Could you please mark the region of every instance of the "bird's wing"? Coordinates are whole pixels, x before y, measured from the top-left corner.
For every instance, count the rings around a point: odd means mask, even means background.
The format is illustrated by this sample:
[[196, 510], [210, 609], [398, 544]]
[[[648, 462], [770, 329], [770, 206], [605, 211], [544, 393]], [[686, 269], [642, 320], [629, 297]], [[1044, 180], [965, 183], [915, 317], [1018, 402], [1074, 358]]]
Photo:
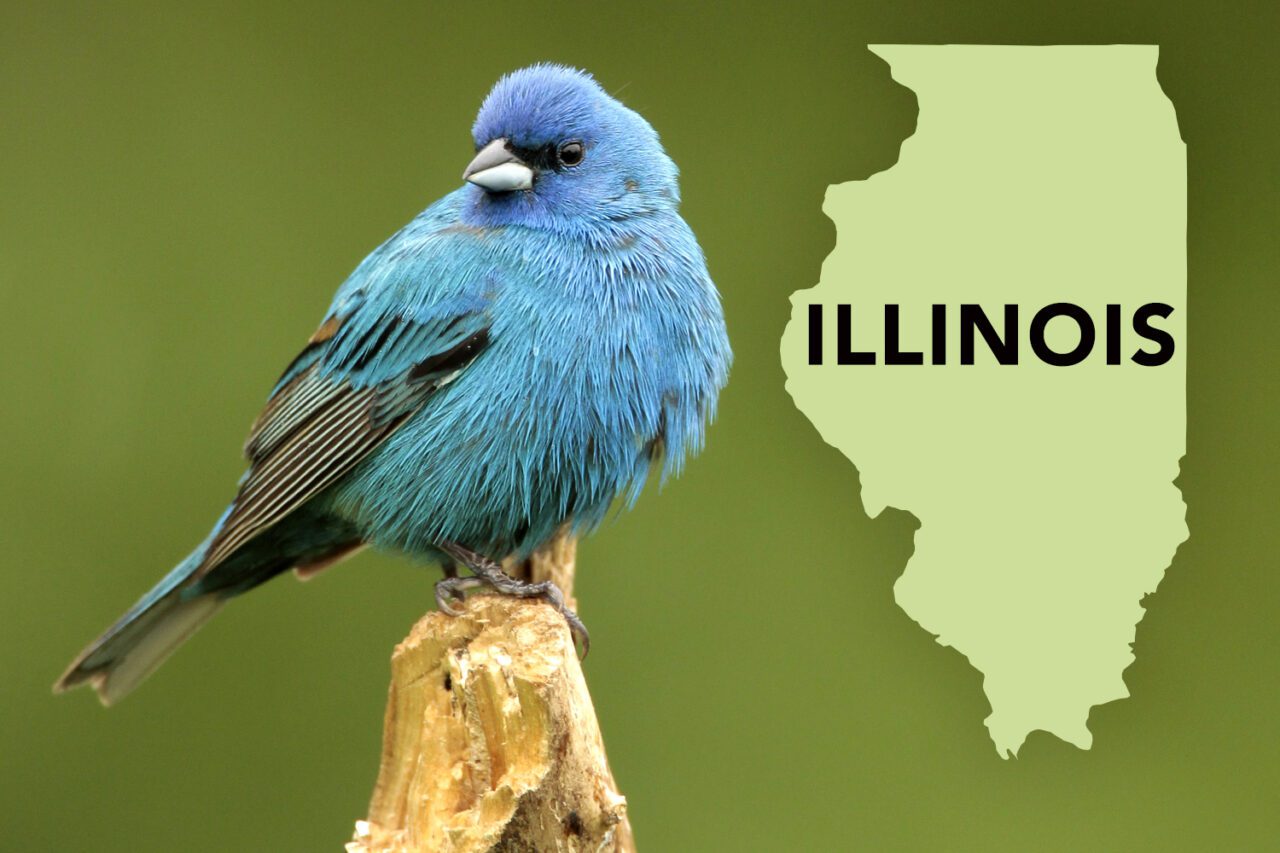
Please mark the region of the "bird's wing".
[[195, 578], [203, 577], [237, 549], [347, 473], [425, 403], [430, 396], [468, 366], [488, 346], [490, 321], [485, 298], [449, 299], [425, 309], [398, 311], [378, 308], [360, 299], [348, 300], [344, 309], [330, 314], [280, 380], [253, 427], [244, 449], [250, 464], [236, 498], [210, 544]]

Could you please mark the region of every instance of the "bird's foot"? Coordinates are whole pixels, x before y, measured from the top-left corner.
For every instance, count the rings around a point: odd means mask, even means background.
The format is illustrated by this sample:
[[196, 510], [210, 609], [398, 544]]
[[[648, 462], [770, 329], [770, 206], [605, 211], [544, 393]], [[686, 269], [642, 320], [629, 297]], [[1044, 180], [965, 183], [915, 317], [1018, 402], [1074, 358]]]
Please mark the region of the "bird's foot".
[[575, 640], [581, 642], [583, 660], [589, 652], [590, 638], [585, 625], [572, 609], [567, 606], [562, 591], [550, 580], [533, 583], [526, 582], [510, 577], [496, 562], [453, 543], [443, 543], [439, 546], [456, 561], [462, 563], [474, 573], [474, 578], [447, 577], [436, 584], [436, 598], [439, 609], [451, 615], [459, 615], [450, 605], [448, 599], [462, 600], [464, 591], [485, 584], [500, 594], [521, 598], [541, 598], [555, 608], [565, 619]]
[[465, 600], [466, 591], [480, 586], [485, 583], [482, 579], [474, 577], [459, 577], [455, 574], [444, 578], [435, 584], [435, 595], [438, 608], [449, 615], [454, 616], [461, 615], [459, 611], [453, 608], [451, 601], [461, 602]]

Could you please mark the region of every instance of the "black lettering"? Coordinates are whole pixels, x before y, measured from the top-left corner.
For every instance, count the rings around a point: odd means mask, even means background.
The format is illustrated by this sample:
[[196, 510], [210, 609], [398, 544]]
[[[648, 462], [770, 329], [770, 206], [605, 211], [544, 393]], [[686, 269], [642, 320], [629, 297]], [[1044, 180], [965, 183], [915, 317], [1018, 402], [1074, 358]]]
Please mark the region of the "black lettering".
[[852, 350], [852, 329], [851, 306], [847, 304], [838, 304], [837, 309], [837, 355], [838, 363], [842, 365], [870, 365], [875, 364], [875, 354], [871, 352], [858, 352]]
[[1175, 350], [1175, 341], [1167, 331], [1153, 327], [1148, 322], [1151, 317], [1156, 316], [1167, 319], [1174, 310], [1172, 306], [1162, 303], [1148, 303], [1138, 308], [1133, 317], [1133, 329], [1139, 335], [1157, 344], [1157, 352], [1149, 353], [1139, 348], [1131, 357], [1134, 362], [1143, 366], [1157, 366], [1165, 364], [1172, 358]]
[[[1031, 346], [1036, 355], [1045, 363], [1056, 366], [1071, 366], [1079, 363], [1087, 357], [1091, 351], [1095, 340], [1095, 328], [1091, 317], [1085, 309], [1070, 303], [1054, 303], [1046, 306], [1036, 313], [1031, 323], [1029, 333]], [[1075, 321], [1080, 330], [1080, 340], [1074, 348], [1066, 353], [1057, 353], [1047, 345], [1045, 334], [1048, 323], [1054, 318], [1060, 316], [1067, 317]]]
[[946, 365], [946, 304], [932, 304], [931, 309], [931, 335], [932, 363], [936, 365]]
[[1018, 361], [1017, 305], [1007, 303], [1004, 307], [1004, 324], [1003, 337], [998, 333], [980, 305], [976, 304], [961, 304], [960, 309], [960, 364], [965, 365], [974, 365], [974, 328], [980, 332], [987, 346], [1000, 365], [1016, 365]]
[[885, 365], [923, 365], [923, 353], [918, 351], [901, 351], [900, 346], [899, 305], [895, 304], [885, 304]]
[[809, 304], [808, 309], [808, 364], [813, 365], [821, 365], [823, 361], [823, 306], [819, 304]]
[[1117, 365], [1121, 363], [1121, 339], [1120, 318], [1121, 306], [1117, 304], [1107, 304], [1106, 309], [1106, 364], [1111, 365]]

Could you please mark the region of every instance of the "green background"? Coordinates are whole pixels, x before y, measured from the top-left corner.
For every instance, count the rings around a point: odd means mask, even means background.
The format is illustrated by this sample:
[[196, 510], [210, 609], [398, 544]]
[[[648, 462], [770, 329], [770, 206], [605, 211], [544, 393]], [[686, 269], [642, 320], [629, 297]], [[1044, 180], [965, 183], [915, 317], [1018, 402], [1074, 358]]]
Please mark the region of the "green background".
[[[456, 182], [472, 150], [467, 129], [481, 97], [500, 73], [541, 58], [584, 66], [654, 123], [683, 172], [684, 207], [723, 294], [738, 361], [705, 457], [582, 547], [578, 592], [595, 644], [586, 668], [614, 766], [644, 851], [888, 849], [951, 850], [1260, 849], [1276, 839], [1280, 767], [1276, 543], [1277, 372], [1275, 368], [1278, 78], [1276, 4], [872, 4], [624, 8], [599, 4], [217, 4], [6, 4], [0, 14], [0, 398], [6, 402], [0, 456], [0, 676], [0, 848], [20, 850], [338, 850], [363, 812], [376, 770], [389, 650], [430, 602], [433, 574], [369, 554], [305, 587], [282, 579], [235, 603], [126, 703], [105, 713], [85, 691], [55, 700], [48, 687], [74, 653], [203, 537], [240, 475], [239, 444], [274, 377], [314, 328], [337, 284], [369, 249]], [[1176, 106], [1189, 157], [1189, 430], [1181, 478], [1191, 531], [1139, 628], [1129, 699], [1094, 709], [1092, 752], [1034, 733], [1014, 762], [998, 759], [981, 721], [989, 711], [977, 673], [911, 622], [892, 602], [891, 586], [910, 553], [914, 519], [901, 511], [868, 520], [858, 507], [856, 473], [813, 429], [785, 395], [777, 348], [793, 290], [813, 285], [835, 235], [820, 206], [826, 186], [888, 167], [915, 120], [915, 101], [865, 43], [1161, 43], [1160, 81]]]

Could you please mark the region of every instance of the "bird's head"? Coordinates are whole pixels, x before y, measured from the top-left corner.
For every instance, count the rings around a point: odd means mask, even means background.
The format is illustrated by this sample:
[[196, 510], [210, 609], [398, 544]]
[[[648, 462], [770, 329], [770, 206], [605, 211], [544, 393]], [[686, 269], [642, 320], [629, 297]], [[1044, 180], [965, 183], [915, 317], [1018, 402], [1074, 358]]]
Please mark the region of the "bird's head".
[[617, 221], [630, 215], [679, 205], [677, 169], [663, 149], [655, 131], [644, 118], [609, 95], [585, 72], [557, 65], [539, 64], [513, 72], [500, 79], [483, 103], [472, 130], [477, 153], [462, 175], [473, 187], [474, 212], [487, 221], [551, 226], [567, 222]]

